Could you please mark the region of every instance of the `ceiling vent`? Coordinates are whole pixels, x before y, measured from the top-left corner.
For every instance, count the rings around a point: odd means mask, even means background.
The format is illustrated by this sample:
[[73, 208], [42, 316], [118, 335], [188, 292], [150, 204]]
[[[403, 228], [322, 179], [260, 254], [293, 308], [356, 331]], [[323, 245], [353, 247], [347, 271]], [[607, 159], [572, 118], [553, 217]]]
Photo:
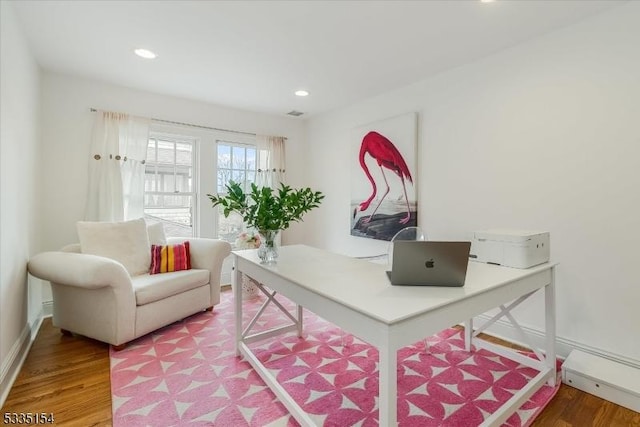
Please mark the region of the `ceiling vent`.
[[289, 112], [288, 111], [287, 115], [294, 116], [294, 117], [298, 117], [304, 114], [304, 113], [299, 111], [293, 110]]

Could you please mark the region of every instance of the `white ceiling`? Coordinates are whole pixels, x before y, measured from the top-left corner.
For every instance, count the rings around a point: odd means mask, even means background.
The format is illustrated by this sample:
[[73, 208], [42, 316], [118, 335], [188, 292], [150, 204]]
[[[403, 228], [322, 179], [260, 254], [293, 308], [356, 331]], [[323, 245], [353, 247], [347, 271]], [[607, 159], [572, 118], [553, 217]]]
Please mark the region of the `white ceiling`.
[[[486, 4], [476, 0], [457, 1], [94, 1], [25, 0], [12, 2], [26, 33], [37, 61], [44, 69], [91, 78], [139, 89], [248, 110], [282, 115], [295, 109], [306, 113], [302, 118], [337, 108], [418, 81], [447, 69], [464, 64], [573, 23], [617, 5], [624, 1], [568, 0], [497, 1]], [[131, 52], [137, 46], [156, 51], [158, 58], [152, 61], [140, 59]], [[312, 94], [304, 99], [292, 94], [298, 88], [306, 88]]]

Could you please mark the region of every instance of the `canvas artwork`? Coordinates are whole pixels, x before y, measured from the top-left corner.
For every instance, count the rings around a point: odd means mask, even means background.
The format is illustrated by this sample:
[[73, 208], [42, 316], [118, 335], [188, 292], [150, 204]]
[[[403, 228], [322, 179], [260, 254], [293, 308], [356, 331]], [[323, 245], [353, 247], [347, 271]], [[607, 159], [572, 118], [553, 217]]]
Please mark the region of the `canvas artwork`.
[[417, 193], [415, 183], [417, 163], [417, 117], [415, 113], [410, 113], [376, 122], [354, 129], [351, 154], [352, 159], [351, 190], [351, 235], [389, 241], [397, 232], [406, 227], [417, 226]]

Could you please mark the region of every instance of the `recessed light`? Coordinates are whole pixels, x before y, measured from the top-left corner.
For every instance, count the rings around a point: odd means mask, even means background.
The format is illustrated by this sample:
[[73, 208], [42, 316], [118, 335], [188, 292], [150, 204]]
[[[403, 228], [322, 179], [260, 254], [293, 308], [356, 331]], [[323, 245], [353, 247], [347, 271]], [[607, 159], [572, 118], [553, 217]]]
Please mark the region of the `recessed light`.
[[482, 4], [483, 3], [491, 3], [495, 1], [493, 0], [480, 0]]
[[309, 92], [305, 90], [297, 90], [295, 93], [295, 95], [300, 97], [304, 97], [309, 95]]
[[157, 55], [153, 52], [149, 50], [141, 48], [139, 48], [134, 50], [134, 53], [139, 56], [146, 59], [153, 59], [157, 57]]

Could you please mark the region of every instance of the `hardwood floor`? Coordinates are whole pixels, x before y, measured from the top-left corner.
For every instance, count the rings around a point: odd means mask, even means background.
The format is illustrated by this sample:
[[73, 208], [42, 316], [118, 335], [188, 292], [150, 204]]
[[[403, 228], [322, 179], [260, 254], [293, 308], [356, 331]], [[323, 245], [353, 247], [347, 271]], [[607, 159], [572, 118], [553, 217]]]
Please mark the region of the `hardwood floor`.
[[[55, 425], [84, 427], [91, 426], [110, 426], [112, 421], [108, 345], [87, 338], [63, 336], [58, 329], [53, 327], [49, 317], [43, 323], [21, 371], [2, 409], [2, 413], [53, 413]], [[563, 384], [555, 397], [534, 422], [533, 427], [640, 427], [640, 413], [629, 410]], [[492, 341], [505, 344], [499, 340], [487, 337]]]
[[62, 335], [59, 329], [52, 327], [51, 318], [45, 318], [21, 370], [2, 409], [2, 415], [8, 412], [23, 413], [52, 413], [55, 421], [55, 425], [78, 426], [110, 426], [112, 421], [109, 364], [109, 345], [83, 337]]

